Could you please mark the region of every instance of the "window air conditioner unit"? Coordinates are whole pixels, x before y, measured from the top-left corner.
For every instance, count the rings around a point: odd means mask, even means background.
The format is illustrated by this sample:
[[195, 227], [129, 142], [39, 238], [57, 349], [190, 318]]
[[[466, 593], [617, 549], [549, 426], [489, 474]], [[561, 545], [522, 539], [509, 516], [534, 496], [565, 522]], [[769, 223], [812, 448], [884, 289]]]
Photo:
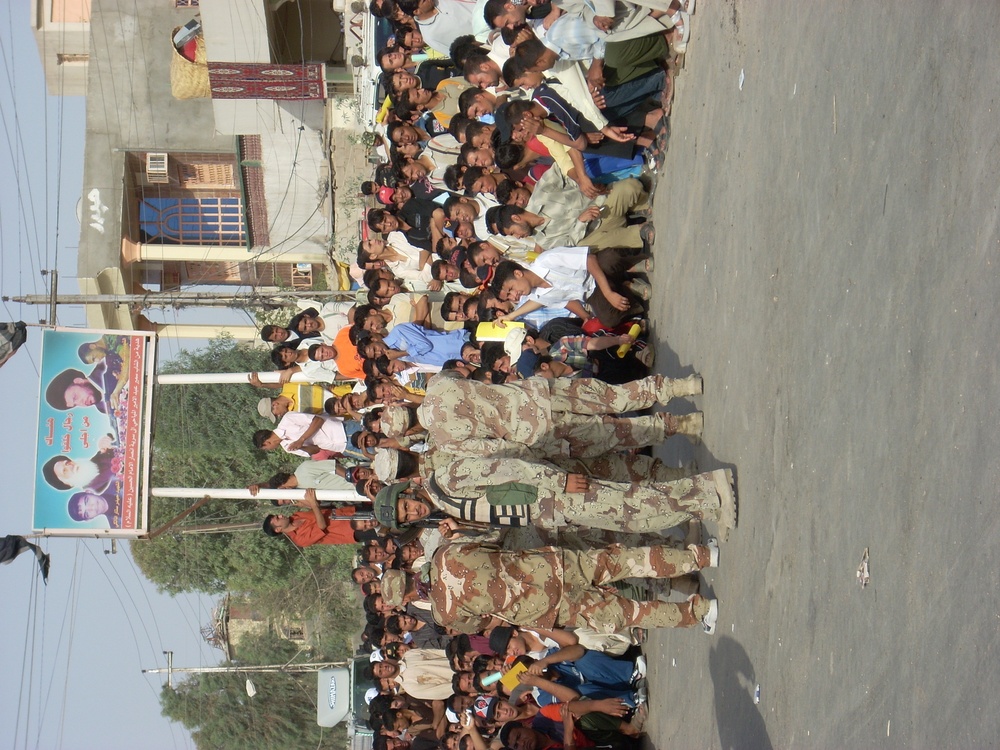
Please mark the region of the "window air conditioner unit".
[[147, 181], [152, 184], [162, 184], [169, 183], [168, 164], [168, 157], [167, 153], [147, 153], [146, 158], [146, 173]]

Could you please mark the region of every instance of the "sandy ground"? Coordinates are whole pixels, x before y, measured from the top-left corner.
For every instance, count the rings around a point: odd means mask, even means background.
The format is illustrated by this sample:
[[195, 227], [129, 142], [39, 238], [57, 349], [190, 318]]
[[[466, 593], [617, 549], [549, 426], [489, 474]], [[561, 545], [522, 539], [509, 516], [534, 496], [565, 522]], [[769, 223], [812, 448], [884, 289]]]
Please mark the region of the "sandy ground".
[[[700, 0], [685, 68], [678, 79], [670, 145], [655, 197], [657, 221], [655, 321], [660, 372], [704, 374], [706, 393], [692, 403], [706, 412], [705, 444], [694, 451], [703, 469], [736, 466], [741, 504], [740, 527], [723, 549], [721, 568], [706, 579], [722, 602], [718, 634], [663, 630], [650, 637], [650, 740], [656, 748], [775, 747], [911, 748], [1000, 746], [1000, 653], [997, 372], [1000, 167], [1000, 3], [985, 0], [850, 2]], [[871, 550], [871, 584], [862, 591], [854, 576], [865, 547]], [[675, 437], [660, 452], [673, 457], [692, 449]]]

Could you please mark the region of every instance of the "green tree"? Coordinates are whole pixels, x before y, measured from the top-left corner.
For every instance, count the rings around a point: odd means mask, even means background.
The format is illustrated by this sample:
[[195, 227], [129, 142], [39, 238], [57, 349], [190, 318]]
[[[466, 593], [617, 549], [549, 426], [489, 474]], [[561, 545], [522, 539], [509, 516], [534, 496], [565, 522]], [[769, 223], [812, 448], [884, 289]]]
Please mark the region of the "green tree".
[[[248, 385], [174, 385], [158, 387], [154, 404], [154, 431], [151, 481], [157, 486], [237, 487], [265, 479], [280, 469], [289, 470], [299, 461], [282, 452], [264, 453], [252, 447], [252, 432], [270, 425], [257, 414], [256, 404], [264, 393]], [[271, 539], [256, 529], [214, 534], [181, 534], [181, 528], [194, 525], [257, 524], [274, 508], [263, 502], [247, 500], [213, 500], [183, 521], [183, 525], [151, 541], [142, 539], [131, 544], [135, 559], [146, 576], [164, 592], [272, 591], [311, 573], [312, 560], [336, 559], [336, 553], [297, 549], [287, 541]], [[241, 372], [271, 369], [264, 352], [222, 336], [199, 351], [183, 351], [160, 368], [164, 373]], [[150, 528], [156, 528], [193, 503], [187, 499], [154, 498], [150, 505]]]
[[[316, 674], [235, 672], [195, 674], [171, 688], [164, 687], [161, 693], [161, 714], [188, 727], [198, 747], [222, 750], [269, 750], [282, 747], [344, 748], [346, 744], [346, 731], [343, 725], [328, 730], [316, 726]], [[298, 652], [296, 645], [268, 632], [260, 635], [247, 635], [240, 642], [240, 657], [224, 666], [245, 666], [288, 663]], [[245, 684], [249, 676], [258, 692], [251, 698], [246, 694]]]

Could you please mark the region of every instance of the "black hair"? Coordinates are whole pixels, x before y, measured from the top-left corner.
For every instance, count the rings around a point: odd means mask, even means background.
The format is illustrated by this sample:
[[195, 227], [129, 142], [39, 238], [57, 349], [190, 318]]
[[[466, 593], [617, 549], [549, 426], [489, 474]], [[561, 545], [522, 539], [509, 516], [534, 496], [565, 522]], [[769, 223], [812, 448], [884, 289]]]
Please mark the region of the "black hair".
[[263, 449], [263, 443], [275, 433], [271, 430], [266, 429], [262, 429], [254, 432], [252, 437], [252, 441], [255, 448], [259, 449]]
[[366, 219], [369, 227], [372, 231], [379, 232], [378, 226], [383, 222], [386, 216], [392, 213], [383, 208], [372, 208], [367, 212]]
[[[462, 293], [456, 292], [448, 292], [444, 297], [441, 304], [441, 312], [442, 316], [446, 321], [450, 320], [447, 316], [451, 314], [452, 308], [456, 300], [461, 298]], [[464, 301], [462, 303], [464, 307]]]
[[456, 159], [456, 163], [461, 165], [468, 166], [468, 158], [471, 153], [478, 150], [471, 144], [473, 143], [467, 141], [467, 142], [463, 144]]
[[372, 15], [377, 18], [389, 18], [395, 14], [396, 4], [393, 0], [382, 0], [380, 7], [379, 0], [371, 0], [369, 6], [369, 10]]
[[362, 364], [362, 368], [366, 379], [369, 378], [378, 378], [382, 376], [382, 374], [378, 369], [376, 365], [376, 361], [372, 359], [363, 359]]
[[530, 39], [518, 45], [513, 56], [517, 58], [524, 64], [526, 68], [533, 68], [538, 64], [540, 59], [547, 49], [541, 41], [536, 38]]
[[449, 48], [449, 55], [455, 67], [461, 69], [463, 68], [467, 59], [471, 55], [481, 54], [487, 50], [476, 40], [475, 36], [470, 34], [457, 37], [451, 44]]
[[468, 129], [469, 125], [476, 122], [464, 114], [458, 113], [451, 117], [448, 127], [448, 132], [460, 142], [464, 143], [468, 141]]
[[506, 109], [506, 115], [511, 125], [515, 125], [521, 122], [524, 116], [534, 108], [535, 101], [528, 99], [516, 100], [509, 103]]
[[377, 420], [380, 420], [383, 412], [383, 407], [376, 407], [369, 411], [364, 416], [363, 414], [362, 424], [365, 430], [375, 433], [371, 425]]
[[459, 96], [459, 111], [463, 114], [468, 117], [468, 110], [476, 100], [481, 93], [481, 90], [475, 87], [468, 88]]
[[[291, 478], [292, 474], [287, 472], [277, 472], [268, 479], [265, 483], [268, 488], [273, 489], [278, 489], [283, 485]], [[276, 505], [278, 501], [271, 501]]]
[[497, 201], [502, 205], [508, 204], [515, 190], [521, 187], [518, 182], [509, 178], [499, 181], [494, 195]]
[[470, 125], [467, 128], [467, 138], [470, 140], [492, 126], [492, 124], [474, 120], [472, 120]]
[[490, 288], [493, 293], [499, 295], [504, 284], [512, 278], [514, 278], [515, 271], [522, 271], [526, 270], [519, 264], [514, 261], [504, 260], [496, 266]]
[[393, 635], [400, 635], [404, 632], [400, 624], [400, 614], [392, 614], [386, 618], [385, 627], [386, 632]]
[[496, 22], [496, 18], [505, 11], [506, 0], [488, 0], [484, 8], [484, 19], [491, 28], [497, 28]]
[[[411, 104], [407, 101], [402, 100], [407, 92], [400, 93], [400, 101], [395, 102], [392, 108], [393, 115], [403, 124], [412, 124], [414, 120], [414, 116], [418, 114], [418, 110]], [[402, 166], [403, 161], [399, 161], [394, 165], [397, 170]], [[397, 151], [396, 155], [398, 160], [400, 158]]]
[[522, 216], [525, 210], [519, 207], [512, 205], [499, 206], [495, 219], [495, 223], [501, 234], [505, 234], [515, 225], [514, 218]]
[[511, 88], [517, 86], [516, 81], [528, 71], [531, 67], [526, 64], [523, 59], [515, 56], [507, 59], [502, 68], [502, 77], [506, 85]]
[[[271, 336], [278, 330], [289, 330], [281, 326], [278, 326], [269, 324], [262, 327], [260, 334], [261, 340], [265, 342], [270, 343]], [[290, 330], [288, 334], [292, 334]]]
[[363, 304], [356, 307], [355, 312], [355, 325], [369, 317], [374, 312], [378, 310], [378, 308], [369, 304]]
[[491, 371], [495, 369], [495, 365], [497, 361], [506, 355], [503, 342], [494, 341], [484, 342], [481, 348], [481, 369]]
[[522, 30], [531, 28], [526, 23], [522, 23], [512, 27], [505, 27], [500, 30], [501, 39], [509, 46], [514, 43], [516, 37], [520, 34]]
[[[475, 323], [480, 322], [479, 308], [478, 310], [479, 301], [476, 296], [471, 296], [465, 303], [464, 310], [467, 320], [467, 324], [471, 323], [472, 334], [474, 334]], [[473, 339], [465, 343], [475, 344], [478, 349], [478, 343]], [[473, 310], [468, 309], [474, 306]]]
[[453, 694], [457, 695], [468, 695], [460, 687], [462, 675], [465, 674], [462, 672], [456, 672], [453, 676], [452, 681]]
[[262, 529], [266, 535], [273, 537], [277, 537], [281, 535], [280, 532], [278, 532], [271, 527], [271, 521], [277, 516], [268, 514], [263, 520]]
[[[520, 144], [515, 143], [511, 141], [506, 141], [496, 145], [494, 149], [494, 157], [496, 165], [501, 169], [512, 169], [518, 165], [524, 158], [524, 147]], [[499, 130], [494, 133], [498, 134]]]
[[467, 192], [471, 193], [472, 187], [478, 179], [489, 173], [487, 169], [482, 167], [472, 166], [468, 167], [463, 175], [462, 183]]
[[433, 261], [431, 271], [432, 275], [432, 279], [444, 281], [440, 276], [440, 273], [447, 268], [450, 263], [441, 259]]
[[380, 68], [384, 71], [383, 58], [396, 50], [390, 47], [383, 47], [377, 51], [375, 56], [376, 62]]
[[[374, 287], [376, 283], [381, 277], [379, 269], [369, 269], [363, 274], [362, 281], [362, 285], [370, 289]], [[355, 316], [357, 320], [357, 311]]]
[[348, 336], [350, 343], [354, 345], [357, 349], [362, 342], [370, 336], [370, 332], [363, 328], [361, 328], [356, 324], [349, 329]]
[[459, 63], [455, 61], [456, 66], [461, 67], [463, 71], [463, 75], [467, 77], [481, 70], [484, 63], [488, 65], [491, 61], [487, 55], [479, 51], [475, 51], [466, 56], [463, 63]]
[[380, 598], [381, 594], [370, 594], [365, 597], [363, 601], [363, 608], [366, 613], [382, 614], [377, 611], [376, 603], [376, 597]]
[[440, 237], [435, 245], [434, 250], [435, 254], [442, 260], [446, 260], [448, 256], [447, 256], [451, 251], [447, 249], [445, 241], [448, 238], [445, 236]]
[[466, 167], [457, 163], [446, 166], [443, 176], [443, 181], [447, 188], [452, 191], [459, 191], [461, 188], [461, 179]]

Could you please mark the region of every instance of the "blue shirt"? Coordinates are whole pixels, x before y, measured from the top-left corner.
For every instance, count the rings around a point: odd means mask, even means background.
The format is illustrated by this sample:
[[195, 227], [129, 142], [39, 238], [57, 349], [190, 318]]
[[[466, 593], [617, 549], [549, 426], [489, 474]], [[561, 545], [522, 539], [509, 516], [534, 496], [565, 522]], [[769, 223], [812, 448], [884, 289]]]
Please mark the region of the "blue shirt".
[[450, 359], [460, 359], [462, 346], [468, 341], [470, 333], [463, 329], [446, 332], [434, 331], [412, 323], [402, 323], [395, 326], [384, 338], [385, 344], [392, 349], [405, 351], [407, 361], [423, 365], [441, 366]]

